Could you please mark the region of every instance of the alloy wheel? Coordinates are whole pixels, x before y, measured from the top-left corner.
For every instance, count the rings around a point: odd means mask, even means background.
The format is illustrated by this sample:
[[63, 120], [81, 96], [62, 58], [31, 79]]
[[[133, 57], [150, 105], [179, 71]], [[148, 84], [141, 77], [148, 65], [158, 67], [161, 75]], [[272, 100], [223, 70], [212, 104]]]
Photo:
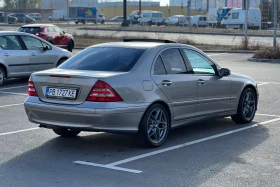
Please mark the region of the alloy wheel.
[[247, 92], [244, 97], [243, 99], [242, 112], [243, 116], [248, 120], [249, 120], [254, 116], [255, 110], [255, 104], [256, 104], [255, 100], [255, 96], [251, 92]]
[[148, 136], [151, 141], [156, 144], [160, 142], [164, 139], [167, 132], [167, 126], [168, 124], [166, 114], [159, 108], [155, 108], [150, 114], [147, 122], [148, 126], [147, 131]]

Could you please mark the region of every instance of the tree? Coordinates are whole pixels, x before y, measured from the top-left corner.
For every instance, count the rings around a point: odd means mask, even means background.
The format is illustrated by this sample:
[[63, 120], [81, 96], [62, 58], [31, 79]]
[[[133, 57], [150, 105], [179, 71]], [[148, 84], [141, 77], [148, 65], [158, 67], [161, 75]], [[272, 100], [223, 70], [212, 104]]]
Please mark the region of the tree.
[[2, 0], [4, 3], [4, 8], [7, 9], [17, 9], [34, 8], [40, 8], [42, 4], [42, 0]]

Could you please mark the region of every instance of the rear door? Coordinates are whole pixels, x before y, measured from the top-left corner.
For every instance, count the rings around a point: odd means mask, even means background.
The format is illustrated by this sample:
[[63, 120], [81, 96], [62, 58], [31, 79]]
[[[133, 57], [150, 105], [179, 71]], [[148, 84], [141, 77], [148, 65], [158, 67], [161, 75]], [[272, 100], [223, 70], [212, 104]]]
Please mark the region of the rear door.
[[178, 48], [165, 49], [159, 56], [158, 56], [154, 66], [153, 79], [159, 87], [169, 100], [173, 108], [174, 116], [174, 121], [178, 121], [197, 116], [196, 115], [196, 106], [197, 100], [196, 102], [197, 92], [197, 84], [195, 79], [193, 75], [189, 74], [182, 56]]
[[233, 106], [231, 102], [231, 80], [227, 77], [220, 77], [217, 72], [215, 64], [210, 60], [202, 54], [196, 51], [187, 49], [183, 49], [184, 52], [188, 59], [193, 70], [193, 76], [196, 81], [197, 86], [198, 90], [197, 99], [197, 116], [201, 116], [221, 113], [226, 112], [233, 110]]
[[6, 36], [1, 36], [0, 39], [1, 56], [8, 67], [8, 76], [25, 76], [30, 74], [29, 69], [29, 58], [28, 54], [21, 44], [20, 41], [17, 36], [12, 35], [8, 35]]
[[[22, 35], [21, 36], [21, 37], [23, 41], [26, 46], [27, 50], [26, 52], [28, 53], [30, 64], [29, 68], [30, 72], [34, 72], [48, 69], [53, 68], [57, 65], [56, 64], [57, 56], [49, 45], [36, 38], [30, 36]], [[48, 46], [49, 48], [49, 50], [43, 50], [44, 46]]]

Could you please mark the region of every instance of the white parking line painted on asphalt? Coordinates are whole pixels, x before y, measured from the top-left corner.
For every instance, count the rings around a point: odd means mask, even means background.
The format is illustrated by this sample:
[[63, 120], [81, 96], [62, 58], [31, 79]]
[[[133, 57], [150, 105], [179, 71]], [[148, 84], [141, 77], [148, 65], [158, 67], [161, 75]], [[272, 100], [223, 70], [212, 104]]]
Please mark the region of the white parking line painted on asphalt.
[[74, 161], [73, 163], [81, 165], [85, 165], [99, 167], [110, 169], [124, 171], [134, 173], [140, 173], [143, 171], [137, 170], [136, 170], [124, 168], [114, 166], [110, 166], [106, 165], [98, 164], [90, 162], [80, 161]]
[[0, 106], [0, 108], [2, 108], [14, 106], [23, 105], [25, 103], [20, 103], [16, 104], [4, 105]]
[[263, 116], [274, 117], [280, 118], [280, 115], [267, 114], [263, 114], [257, 113], [255, 115]]
[[[75, 161], [72, 163], [76, 163], [86, 165], [101, 167], [111, 169], [120, 170], [120, 169], [113, 168], [116, 167], [118, 165], [124, 164], [129, 162], [137, 160], [155, 155], [162, 153], [185, 147], [214, 139], [232, 134], [250, 129], [256, 127], [260, 125], [264, 125], [270, 123], [278, 121], [280, 121], [280, 118], [274, 118], [276, 119], [269, 120], [255, 124], [245, 127], [233, 130], [215, 135], [185, 143], [159, 150], [144, 154], [136, 156], [119, 161], [108, 164], [102, 165], [104, 164], [100, 164], [89, 162], [79, 161]], [[129, 168], [128, 170], [122, 170], [120, 171], [124, 171], [131, 172]]]
[[257, 83], [257, 86], [260, 86], [269, 84], [271, 83], [266, 82], [264, 83]]
[[13, 89], [16, 88], [26, 87], [27, 89], [27, 85], [22, 86], [10, 87], [0, 89], [0, 91], [3, 90]]
[[259, 87], [259, 84], [273, 84], [280, 85], [280, 82], [266, 82], [256, 81]]
[[0, 136], [2, 136], [14, 134], [23, 132], [37, 130], [41, 128], [37, 127], [34, 127], [36, 128], [22, 129], [24, 130], [13, 131], [5, 133], [0, 133]]
[[0, 95], [1, 93], [8, 94], [17, 95], [28, 96], [28, 94], [19, 93], [13, 92], [6, 92], [0, 91]]
[[217, 53], [219, 54], [214, 54], [208, 55], [209, 57], [213, 56], [222, 55], [229, 54], [227, 53]]

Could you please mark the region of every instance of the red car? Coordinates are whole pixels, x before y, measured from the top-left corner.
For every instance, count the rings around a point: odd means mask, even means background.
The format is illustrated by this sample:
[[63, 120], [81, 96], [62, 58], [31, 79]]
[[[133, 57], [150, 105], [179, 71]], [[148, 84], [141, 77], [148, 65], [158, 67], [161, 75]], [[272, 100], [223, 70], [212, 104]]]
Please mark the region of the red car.
[[18, 29], [20, 30], [17, 31], [21, 32], [25, 32], [33, 34], [59, 47], [64, 48], [71, 52], [73, 52], [72, 51], [74, 47], [74, 40], [73, 36], [63, 31], [58, 27], [54, 25], [50, 24], [31, 24], [29, 25], [25, 25]]

